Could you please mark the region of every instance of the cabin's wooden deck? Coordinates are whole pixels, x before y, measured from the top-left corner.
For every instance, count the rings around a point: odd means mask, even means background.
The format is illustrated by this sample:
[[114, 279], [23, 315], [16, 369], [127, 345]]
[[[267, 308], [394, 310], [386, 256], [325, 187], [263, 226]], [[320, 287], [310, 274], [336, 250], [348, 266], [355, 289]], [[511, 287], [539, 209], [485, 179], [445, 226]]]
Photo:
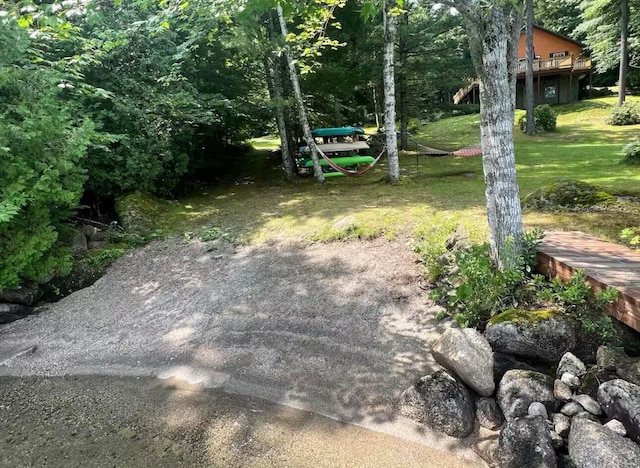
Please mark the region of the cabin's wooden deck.
[[578, 232], [547, 232], [545, 237], [538, 249], [538, 269], [541, 273], [567, 280], [576, 269], [585, 269], [588, 280], [594, 289], [599, 290], [609, 287], [614, 287], [620, 292], [619, 298], [610, 309], [610, 314], [634, 329], [640, 332], [640, 253], [623, 246], [618, 245]]

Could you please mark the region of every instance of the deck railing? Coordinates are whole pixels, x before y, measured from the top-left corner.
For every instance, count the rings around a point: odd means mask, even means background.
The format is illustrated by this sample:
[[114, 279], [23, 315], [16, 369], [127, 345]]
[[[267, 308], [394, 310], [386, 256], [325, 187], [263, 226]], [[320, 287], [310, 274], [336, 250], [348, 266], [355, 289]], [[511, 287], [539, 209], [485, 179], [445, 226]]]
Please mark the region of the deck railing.
[[[591, 58], [580, 58], [574, 59], [570, 56], [555, 58], [533, 60], [533, 69], [534, 73], [543, 71], [562, 70], [570, 69], [577, 70], [586, 70], [591, 69]], [[518, 62], [518, 73], [526, 73], [526, 61], [522, 60]]]

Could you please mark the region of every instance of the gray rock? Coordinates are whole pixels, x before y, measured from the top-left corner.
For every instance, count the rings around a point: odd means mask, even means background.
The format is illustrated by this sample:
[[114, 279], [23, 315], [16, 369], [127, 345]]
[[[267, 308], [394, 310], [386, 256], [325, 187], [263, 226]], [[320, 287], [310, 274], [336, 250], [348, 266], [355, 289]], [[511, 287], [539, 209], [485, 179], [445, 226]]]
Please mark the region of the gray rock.
[[595, 366], [594, 366], [582, 377], [580, 386], [576, 392], [580, 394], [587, 394], [593, 398], [597, 398], [597, 392], [600, 384], [618, 377], [613, 371], [602, 370]]
[[628, 358], [626, 359], [622, 359], [617, 363], [616, 372], [621, 378], [630, 382], [636, 385], [640, 385], [640, 358]]
[[566, 415], [559, 413], [555, 413], [552, 418], [554, 430], [556, 433], [563, 437], [567, 436], [569, 432], [571, 424], [571, 420]]
[[69, 233], [65, 235], [67, 243], [71, 250], [72, 254], [81, 254], [87, 251], [88, 246], [86, 237], [79, 230], [72, 229]]
[[108, 242], [106, 241], [88, 241], [87, 245], [88, 249], [98, 249], [106, 247], [108, 244]]
[[19, 288], [11, 290], [0, 291], [0, 303], [6, 303], [19, 304], [28, 306], [32, 306], [42, 297], [42, 293], [36, 285], [24, 285]]
[[558, 379], [554, 380], [554, 394], [555, 398], [561, 401], [569, 401], [573, 395], [571, 388], [565, 383]]
[[511, 313], [508, 311], [495, 317], [488, 325], [485, 334], [492, 348], [496, 351], [515, 355], [521, 357], [530, 358], [547, 362], [557, 362], [565, 352], [574, 348], [577, 341], [577, 329], [574, 321], [568, 318], [558, 316], [547, 319], [536, 319], [524, 320], [520, 319], [506, 320], [501, 315]]
[[623, 424], [619, 420], [615, 419], [613, 419], [603, 425], [606, 427], [616, 433], [624, 437], [625, 436], [627, 435], [627, 431]]
[[558, 403], [553, 394], [553, 379], [546, 375], [534, 371], [518, 370], [511, 370], [506, 372], [499, 384], [496, 399], [507, 421], [527, 415], [528, 408], [532, 402], [539, 402], [545, 405], [547, 411], [552, 412], [557, 411]]
[[478, 397], [475, 402], [476, 408], [476, 418], [481, 426], [493, 430], [498, 428], [504, 424], [504, 417], [494, 398]]
[[582, 410], [575, 415], [574, 414], [573, 419], [577, 419], [582, 418], [587, 419], [591, 421], [599, 423], [598, 417], [589, 412], [585, 410]]
[[636, 443], [640, 443], [640, 386], [634, 384], [621, 379], [616, 379], [603, 383], [598, 390], [598, 401], [608, 417], [618, 419], [625, 427], [629, 435]]
[[31, 307], [19, 304], [12, 304], [0, 303], [0, 324], [4, 324], [18, 320], [30, 315], [34, 312], [34, 309]]
[[495, 384], [493, 378], [493, 372], [494, 362], [491, 348], [486, 338], [476, 330], [471, 328], [458, 329], [454, 328], [448, 328], [433, 345], [431, 351], [435, 360], [457, 376], [480, 395], [487, 397], [492, 395], [495, 389]]
[[572, 400], [576, 402], [582, 406], [585, 410], [594, 415], [598, 416], [602, 414], [602, 410], [598, 402], [588, 395], [582, 394], [572, 396]]
[[564, 373], [563, 373], [561, 377], [561, 381], [567, 385], [572, 389], [577, 389], [580, 385], [580, 381], [578, 377], [573, 374], [566, 372]]
[[536, 368], [529, 364], [517, 359], [509, 354], [495, 352], [493, 353], [494, 359], [494, 382], [499, 382], [507, 371], [515, 369], [536, 371]]
[[545, 405], [539, 402], [533, 402], [529, 405], [528, 410], [528, 415], [531, 416], [541, 416], [546, 419], [548, 419], [548, 413], [546, 408]]
[[553, 448], [557, 450], [563, 447], [564, 443], [563, 437], [554, 431], [550, 431], [551, 443]]
[[85, 236], [89, 242], [92, 241], [103, 241], [107, 239], [107, 233], [94, 226], [90, 225], [82, 225], [79, 229]]
[[523, 467], [549, 468], [558, 466], [550, 433], [545, 418], [538, 416], [517, 418], [508, 422], [500, 434], [498, 452], [499, 466], [525, 468]]
[[612, 371], [616, 370], [618, 363], [624, 361], [627, 357], [623, 349], [619, 347], [605, 346], [600, 346], [597, 351], [596, 356], [596, 360], [597, 366], [601, 369], [605, 370]]
[[556, 376], [560, 377], [565, 373], [570, 373], [576, 376], [582, 376], [586, 371], [586, 367], [584, 363], [577, 357], [571, 352], [566, 352], [562, 357], [558, 365], [557, 372]]
[[603, 426], [583, 418], [577, 418], [572, 421], [572, 425], [568, 440], [568, 445], [570, 458], [577, 468], [600, 468], [604, 467], [627, 468], [637, 468], [640, 464], [640, 447], [629, 440], [624, 438]]
[[330, 228], [334, 231], [338, 231], [348, 233], [358, 228], [359, 224], [357, 220], [354, 216], [347, 216], [340, 219]]
[[475, 413], [473, 400], [471, 395], [464, 385], [444, 371], [438, 371], [430, 375], [423, 377], [401, 395], [399, 410], [400, 414], [425, 425], [436, 431], [443, 432], [453, 437], [464, 438], [473, 431]]
[[564, 405], [560, 410], [561, 414], [565, 415], [569, 417], [573, 417], [584, 410], [582, 406], [581, 405], [577, 403], [572, 401]]

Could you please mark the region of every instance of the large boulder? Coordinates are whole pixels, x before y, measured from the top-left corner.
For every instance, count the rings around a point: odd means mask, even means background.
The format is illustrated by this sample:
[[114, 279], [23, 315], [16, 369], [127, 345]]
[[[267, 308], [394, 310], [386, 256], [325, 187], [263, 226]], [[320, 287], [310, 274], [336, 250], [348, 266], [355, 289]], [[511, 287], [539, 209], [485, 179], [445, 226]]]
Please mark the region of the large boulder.
[[630, 438], [640, 444], [640, 386], [634, 384], [621, 379], [614, 379], [600, 385], [597, 395], [598, 401], [606, 414], [610, 418], [614, 418], [622, 422], [627, 430]]
[[628, 358], [619, 361], [616, 367], [616, 373], [623, 379], [632, 383], [636, 385], [640, 385], [640, 358]]
[[473, 431], [475, 415], [473, 397], [464, 385], [446, 372], [441, 370], [421, 378], [411, 387], [402, 394], [399, 407], [399, 414], [421, 423], [436, 431], [442, 432], [453, 437], [464, 438]]
[[575, 321], [554, 311], [543, 310], [537, 311], [527, 311], [514, 309], [498, 314], [490, 320], [485, 331], [485, 335], [494, 351], [511, 354], [521, 357], [534, 359], [547, 362], [557, 362], [566, 352], [575, 348], [577, 341], [577, 326]]
[[432, 346], [431, 353], [437, 362], [452, 372], [480, 395], [487, 397], [492, 395], [495, 389], [495, 384], [493, 378], [493, 372], [494, 362], [492, 350], [486, 338], [476, 330], [471, 328], [448, 328]]
[[140, 192], [136, 192], [117, 198], [115, 206], [118, 217], [122, 225], [127, 231], [143, 235], [148, 234], [157, 229], [157, 224], [159, 219], [165, 212], [165, 207], [166, 203], [158, 198], [148, 193]]
[[33, 306], [42, 297], [42, 293], [36, 284], [26, 284], [16, 289], [0, 291], [0, 303], [6, 303], [19, 304], [29, 306]]
[[554, 379], [548, 376], [535, 371], [517, 370], [511, 370], [506, 372], [499, 384], [496, 399], [507, 421], [511, 421], [518, 417], [522, 417], [527, 415], [529, 406], [534, 402], [539, 402], [543, 404], [549, 413], [556, 412], [559, 406], [559, 402], [554, 398]]
[[568, 440], [569, 455], [576, 468], [598, 468], [605, 467], [628, 468], [636, 468], [640, 466], [640, 446], [614, 432], [608, 428], [584, 418], [573, 418]]
[[506, 424], [499, 437], [498, 458], [501, 467], [510, 467], [553, 468], [557, 466], [557, 459], [552, 444], [550, 431], [546, 420], [541, 416], [529, 416], [514, 419]]
[[25, 317], [33, 313], [34, 309], [31, 307], [19, 304], [14, 304], [0, 303], [0, 324], [8, 323]]

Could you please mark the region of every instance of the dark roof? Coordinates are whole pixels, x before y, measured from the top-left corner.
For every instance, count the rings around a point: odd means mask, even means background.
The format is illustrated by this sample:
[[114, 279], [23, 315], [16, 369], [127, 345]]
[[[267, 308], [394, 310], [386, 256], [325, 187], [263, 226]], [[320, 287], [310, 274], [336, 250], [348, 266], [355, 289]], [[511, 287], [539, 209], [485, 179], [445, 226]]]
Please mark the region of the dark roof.
[[[534, 28], [538, 29], [553, 35], [567, 41], [579, 46], [580, 47], [585, 49], [586, 45], [569, 37], [551, 30], [536, 24], [533, 24]], [[526, 27], [523, 27], [523, 30], [521, 34], [525, 34]]]

